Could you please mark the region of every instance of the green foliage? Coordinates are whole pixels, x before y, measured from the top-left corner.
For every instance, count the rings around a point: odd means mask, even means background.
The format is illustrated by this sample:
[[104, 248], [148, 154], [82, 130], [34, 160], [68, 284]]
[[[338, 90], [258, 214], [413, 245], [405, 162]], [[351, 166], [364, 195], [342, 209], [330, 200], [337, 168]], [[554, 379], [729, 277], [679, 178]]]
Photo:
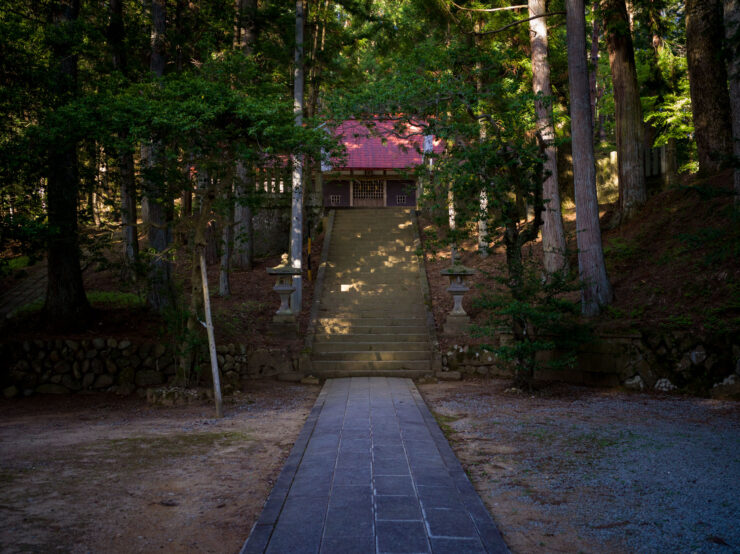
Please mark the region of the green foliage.
[[[86, 293], [89, 302], [93, 305], [100, 308], [121, 309], [131, 309], [140, 308], [145, 305], [144, 299], [140, 295], [122, 292], [104, 291], [90, 291]], [[39, 299], [24, 305], [16, 309], [10, 316], [14, 318], [21, 318], [38, 313], [44, 308], [44, 299]]]
[[145, 301], [143, 297], [138, 294], [115, 291], [88, 291], [87, 297], [91, 305], [104, 306], [116, 309], [131, 308], [140, 308], [145, 306]]
[[[161, 331], [162, 336], [167, 338], [172, 342], [173, 351], [178, 352], [180, 360], [178, 364], [177, 377], [180, 386], [189, 386], [200, 374], [207, 360], [208, 352], [208, 344], [206, 335], [200, 324], [198, 314], [193, 315], [187, 307], [174, 303], [166, 308], [162, 313], [163, 325]], [[197, 327], [192, 327], [192, 321], [198, 322]]]
[[568, 299], [568, 294], [581, 289], [577, 275], [557, 273], [544, 280], [542, 268], [529, 258], [525, 263], [522, 278], [514, 287], [510, 276], [494, 278], [500, 287], [486, 289], [474, 303], [488, 314], [487, 323], [474, 327], [473, 336], [495, 338], [502, 334], [511, 335], [513, 339], [510, 343], [492, 344], [486, 347], [496, 353], [500, 359], [511, 363], [514, 367], [516, 385], [530, 390], [535, 372], [542, 369], [560, 369], [570, 367], [575, 364], [577, 348], [591, 339], [590, 327], [581, 320], [579, 304]]
[[604, 251], [605, 257], [609, 260], [616, 260], [621, 262], [625, 262], [633, 259], [638, 256], [641, 252], [639, 247], [634, 240], [627, 240], [620, 237], [613, 237], [604, 247]]
[[691, 316], [687, 315], [670, 315], [665, 321], [661, 323], [661, 327], [670, 330], [681, 330], [689, 328], [694, 324], [693, 320]]
[[21, 255], [29, 257], [29, 264], [33, 263], [42, 257], [46, 245], [47, 227], [44, 216], [31, 217], [22, 213], [17, 215], [0, 216], [0, 252], [5, 252], [9, 257]]

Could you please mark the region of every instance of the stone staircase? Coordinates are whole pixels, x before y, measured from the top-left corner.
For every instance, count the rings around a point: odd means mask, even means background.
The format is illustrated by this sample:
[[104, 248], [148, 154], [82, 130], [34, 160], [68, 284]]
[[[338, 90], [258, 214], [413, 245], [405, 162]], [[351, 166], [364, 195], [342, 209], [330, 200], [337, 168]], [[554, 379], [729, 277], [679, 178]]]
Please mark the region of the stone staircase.
[[336, 211], [313, 345], [312, 366], [314, 375], [327, 378], [364, 375], [379, 376], [420, 377], [432, 371], [432, 350], [419, 273], [419, 262], [414, 252], [414, 236], [411, 210], [402, 208], [340, 210]]

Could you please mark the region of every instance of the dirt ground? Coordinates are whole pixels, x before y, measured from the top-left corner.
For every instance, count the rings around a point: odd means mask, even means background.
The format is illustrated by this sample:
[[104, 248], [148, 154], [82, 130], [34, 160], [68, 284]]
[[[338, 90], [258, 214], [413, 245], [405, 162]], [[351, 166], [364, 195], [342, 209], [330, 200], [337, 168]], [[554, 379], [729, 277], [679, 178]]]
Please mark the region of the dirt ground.
[[[740, 532], [735, 521], [740, 509], [740, 403], [552, 385], [531, 395], [509, 390], [507, 380], [474, 380], [423, 385], [419, 388], [513, 552], [717, 552], [740, 551]], [[236, 552], [246, 539], [320, 388], [265, 381], [251, 383], [248, 391], [228, 401], [224, 420], [214, 420], [212, 404], [175, 408], [151, 407], [142, 399], [108, 395], [40, 396], [0, 403], [0, 552]]]
[[[727, 170], [705, 180], [689, 179], [686, 185], [661, 191], [650, 197], [638, 216], [618, 227], [609, 228], [609, 222], [614, 218], [615, 204], [599, 204], [607, 272], [614, 291], [614, 300], [600, 316], [591, 320], [597, 330], [608, 332], [641, 329], [685, 330], [712, 336], [737, 334], [740, 327], [740, 231], [736, 213], [732, 210], [731, 171]], [[474, 304], [481, 290], [502, 290], [494, 278], [505, 274], [505, 251], [501, 245], [494, 247], [489, 257], [483, 259], [478, 255], [475, 237], [471, 236], [458, 245], [462, 265], [478, 270], [468, 281], [471, 291], [463, 297], [463, 306], [475, 324], [485, 324], [485, 312]], [[439, 247], [434, 239], [444, 238], [444, 228], [436, 229], [430, 219], [422, 215], [419, 220], [436, 326], [440, 332], [452, 305], [451, 295], [446, 292], [449, 281], [439, 273], [451, 265], [449, 247]], [[562, 210], [570, 268], [578, 268], [574, 209], [572, 205]], [[524, 249], [525, 254], [538, 262], [542, 260], [542, 244], [539, 238]], [[439, 336], [443, 350], [460, 343], [463, 338]], [[465, 337], [464, 344], [485, 343], [484, 339]], [[569, 298], [577, 302], [580, 296], [576, 293]], [[475, 234], [476, 226], [468, 228]]]
[[511, 390], [507, 380], [468, 380], [418, 386], [513, 553], [580, 552], [740, 552], [740, 529], [735, 518], [740, 511], [740, 403], [665, 395], [622, 392], [554, 384], [532, 395]]
[[248, 391], [226, 403], [224, 419], [215, 421], [212, 404], [173, 408], [152, 407], [139, 398], [118, 398], [111, 395], [41, 396], [0, 402], [0, 530], [0, 552], [236, 552], [247, 537], [320, 389], [274, 382], [251, 382]]

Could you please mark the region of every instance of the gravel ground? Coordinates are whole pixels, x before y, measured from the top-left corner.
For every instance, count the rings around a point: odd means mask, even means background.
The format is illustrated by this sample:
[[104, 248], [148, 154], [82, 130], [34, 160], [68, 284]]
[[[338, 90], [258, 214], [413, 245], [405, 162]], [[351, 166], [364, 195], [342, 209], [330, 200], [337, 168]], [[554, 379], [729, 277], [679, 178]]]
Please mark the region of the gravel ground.
[[740, 404], [706, 399], [624, 393], [562, 386], [533, 395], [506, 392], [507, 382], [478, 381], [420, 387], [432, 410], [438, 413], [456, 451], [514, 551], [740, 552]]

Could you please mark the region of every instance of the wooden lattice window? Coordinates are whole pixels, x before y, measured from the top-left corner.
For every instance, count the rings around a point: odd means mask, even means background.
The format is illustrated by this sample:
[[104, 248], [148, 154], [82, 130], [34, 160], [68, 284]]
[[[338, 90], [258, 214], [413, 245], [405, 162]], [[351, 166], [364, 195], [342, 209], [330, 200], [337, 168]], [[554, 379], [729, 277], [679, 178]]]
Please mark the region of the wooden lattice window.
[[330, 196], [330, 204], [334, 206], [335, 205], [339, 205], [341, 202], [341, 195], [337, 194], [333, 194], [331, 195]]
[[407, 202], [407, 195], [403, 194], [405, 195], [397, 195], [396, 198], [396, 204], [400, 206], [401, 205], [405, 205]]
[[378, 199], [382, 200], [384, 195], [384, 184], [382, 180], [364, 180], [360, 181], [356, 181], [353, 186], [353, 197], [356, 199]]

